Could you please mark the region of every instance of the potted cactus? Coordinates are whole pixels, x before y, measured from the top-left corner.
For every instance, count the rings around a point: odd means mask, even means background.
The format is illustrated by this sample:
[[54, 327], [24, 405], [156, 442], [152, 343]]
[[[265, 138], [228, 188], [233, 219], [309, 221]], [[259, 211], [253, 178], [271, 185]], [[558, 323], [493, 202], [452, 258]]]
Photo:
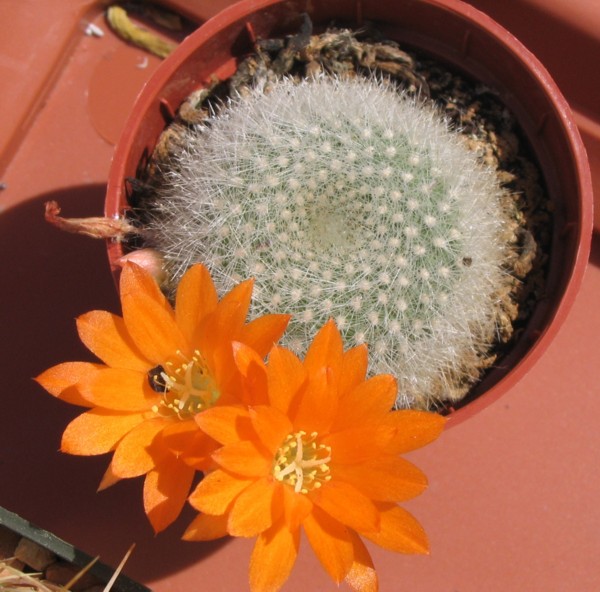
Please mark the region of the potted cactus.
[[514, 278], [503, 270], [515, 247], [503, 235], [515, 230], [516, 205], [500, 188], [492, 171], [479, 165], [475, 154], [462, 145], [462, 135], [452, 132], [431, 107], [398, 93], [396, 88], [377, 78], [320, 78], [299, 82], [286, 78], [274, 84], [266, 95], [260, 88], [233, 102], [206, 126], [188, 129], [178, 138], [185, 150], [176, 150], [170, 170], [154, 191], [144, 227], [145, 241], [163, 255], [171, 282], [195, 261], [204, 261], [225, 289], [239, 278], [254, 275], [258, 293], [253, 306], [261, 314], [283, 309], [294, 315], [283, 343], [298, 353], [305, 351], [313, 330], [333, 317], [349, 345], [369, 344], [373, 353], [372, 373], [395, 373], [399, 380], [398, 407], [427, 408], [441, 400], [457, 400], [479, 370], [505, 306], [495, 294], [510, 293]]
[[[146, 179], [147, 164], [160, 167], [161, 187], [150, 199], [152, 213], [143, 219], [142, 239], [165, 255], [173, 282], [193, 261], [205, 261], [223, 290], [250, 274], [258, 278], [254, 304], [263, 312], [276, 312], [281, 304], [298, 319], [289, 332], [289, 347], [300, 351], [315, 327], [331, 315], [350, 342], [368, 342], [374, 354], [374, 372], [394, 372], [401, 382], [399, 405], [426, 407], [444, 402], [458, 420], [494, 400], [515, 383], [544, 351], [567, 312], [581, 280], [591, 237], [591, 189], [584, 151], [564, 99], [536, 59], [502, 28], [474, 9], [456, 0], [385, 3], [370, 7], [350, 1], [314, 5], [266, 0], [258, 3], [241, 2], [224, 11], [190, 36], [157, 72], [140, 95], [114, 156], [107, 196], [107, 217], [122, 217], [146, 188], [139, 180], [132, 193], [128, 178]], [[249, 91], [249, 97], [236, 99], [206, 126], [184, 121], [193, 132], [171, 135], [167, 159], [172, 162], [172, 144], [186, 146], [170, 172], [155, 151], [164, 148], [163, 128], [192, 101], [200, 105], [208, 90], [234, 75], [241, 61], [263, 40], [291, 35], [295, 42], [308, 34], [305, 13], [318, 32], [335, 19], [356, 28], [373, 21], [385, 37], [424, 52], [492, 89], [517, 120], [523, 139], [539, 166], [553, 219], [546, 248], [549, 259], [543, 293], [502, 356], [488, 355], [506, 309], [500, 298], [519, 283], [506, 275], [506, 260], [522, 254], [528, 246], [502, 237], [516, 230], [511, 221], [523, 213], [429, 108], [402, 97], [387, 82], [327, 79], [301, 83], [265, 81], [269, 92]], [[112, 265], [123, 255], [123, 243], [108, 244]]]
[[[443, 416], [413, 408], [444, 409], [455, 424], [508, 390], [542, 354], [565, 317], [581, 281], [591, 238], [591, 188], [583, 149], [564, 99], [538, 62], [502, 28], [458, 0], [381, 1], [368, 8], [358, 1], [258, 0], [232, 5], [187, 38], [157, 71], [139, 97], [116, 151], [109, 179], [105, 219], [95, 222], [99, 235], [110, 225], [109, 257], [119, 277], [123, 317], [97, 310], [77, 319], [80, 338], [103, 363], [67, 362], [46, 370], [37, 380], [53, 395], [88, 409], [65, 428], [61, 450], [82, 456], [114, 452], [100, 488], [144, 474], [144, 509], [157, 533], [174, 522], [187, 499], [199, 513], [183, 535], [186, 540], [209, 541], [228, 535], [257, 539], [250, 563], [251, 590], [276, 590], [284, 584], [297, 558], [301, 530], [332, 579], [356, 590], [377, 590], [377, 575], [364, 539], [399, 553], [427, 553], [425, 530], [399, 504], [423, 492], [426, 476], [399, 455], [434, 441], [446, 425]], [[500, 106], [495, 116], [518, 124], [518, 133], [499, 138], [458, 100], [445, 103], [484, 134], [457, 133], [425, 96], [445, 79], [470, 81], [473, 95]], [[481, 163], [503, 152], [519, 163], [532, 187], [508, 192], [500, 179], [512, 171]], [[439, 77], [422, 81], [409, 52], [425, 56]], [[511, 307], [520, 292], [531, 306], [526, 319]], [[477, 151], [484, 136], [495, 145], [492, 154]], [[508, 335], [503, 351], [495, 350], [496, 335]], [[376, 71], [360, 77], [374, 62], [391, 77]], [[252, 297], [256, 318], [245, 323]], [[197, 470], [205, 475], [189, 495]], [[526, 278], [536, 264], [539, 283]], [[272, 346], [288, 326], [282, 346]], [[60, 221], [51, 203], [47, 217]]]

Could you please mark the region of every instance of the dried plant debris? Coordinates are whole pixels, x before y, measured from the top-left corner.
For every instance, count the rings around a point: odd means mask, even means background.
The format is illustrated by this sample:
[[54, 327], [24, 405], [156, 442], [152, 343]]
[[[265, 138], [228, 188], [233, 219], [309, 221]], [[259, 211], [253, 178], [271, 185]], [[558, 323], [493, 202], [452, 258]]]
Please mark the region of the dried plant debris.
[[137, 229], [124, 219], [115, 219], [104, 217], [72, 218], [67, 218], [60, 216], [61, 210], [59, 205], [55, 200], [45, 202], [45, 220], [50, 224], [64, 231], [76, 234], [84, 235], [92, 238], [121, 240], [128, 234], [137, 233]]
[[98, 561], [98, 556], [83, 567], [79, 567], [58, 557], [52, 552], [37, 543], [19, 535], [19, 534], [0, 524], [0, 592], [109, 592], [112, 588], [124, 565], [133, 550], [133, 545], [128, 551], [108, 582], [104, 583], [90, 571]]
[[[160, 37], [153, 33], [135, 24], [129, 17], [125, 9], [118, 5], [113, 5], [108, 8], [106, 12], [106, 19], [112, 30], [121, 38], [161, 58], [165, 58], [174, 50], [177, 45]], [[181, 22], [175, 23], [172, 19], [166, 23], [173, 29], [177, 30], [181, 28]], [[155, 12], [152, 14], [165, 14]], [[165, 17], [161, 20], [165, 22]]]
[[457, 376], [446, 376], [428, 396], [426, 406], [437, 408], [455, 404], [466, 395], [473, 385], [519, 335], [537, 303], [543, 297], [546, 268], [552, 224], [551, 208], [537, 166], [515, 119], [493, 90], [465, 76], [435, 59], [383, 38], [373, 27], [367, 26], [358, 31], [332, 28], [320, 34], [313, 34], [310, 20], [306, 17], [297, 33], [286, 38], [257, 40], [253, 53], [241, 60], [236, 73], [226, 81], [215, 81], [191, 94], [181, 106], [175, 120], [161, 136], [149, 164], [141, 174], [137, 184], [145, 190], [137, 192], [133, 186], [132, 202], [140, 227], [148, 220], [148, 196], [165, 182], [165, 174], [174, 164], [187, 130], [198, 126], [225, 106], [229, 97], [248, 97], [257, 87], [267, 94], [276, 81], [287, 78], [299, 81], [325, 75], [350, 78], [360, 76], [388, 79], [407, 95], [432, 104], [447, 117], [453, 127], [461, 132], [467, 146], [481, 161], [494, 169], [499, 183], [504, 189], [505, 208], [515, 213], [505, 229], [505, 239], [510, 248], [504, 271], [512, 278], [495, 296], [497, 304], [496, 344], [484, 353], [478, 352], [465, 362], [472, 370]]
[[96, 563], [97, 559], [91, 561], [89, 565], [83, 568], [79, 568], [61, 559], [49, 550], [30, 540], [21, 536], [0, 525], [0, 591], [23, 591], [27, 590], [43, 592], [101, 592], [105, 587], [99, 579], [88, 573], [89, 569]]

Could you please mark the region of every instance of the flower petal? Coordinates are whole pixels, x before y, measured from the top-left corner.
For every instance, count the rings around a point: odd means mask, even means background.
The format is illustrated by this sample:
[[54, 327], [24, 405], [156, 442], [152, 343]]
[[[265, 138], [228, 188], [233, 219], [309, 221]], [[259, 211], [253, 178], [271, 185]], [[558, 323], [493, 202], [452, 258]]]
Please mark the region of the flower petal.
[[404, 501], [412, 498], [423, 492], [427, 486], [427, 479], [423, 472], [407, 460], [398, 457], [384, 456], [362, 464], [345, 465], [341, 464], [332, 466], [335, 478], [351, 484], [372, 500], [392, 502]]
[[393, 504], [377, 503], [380, 513], [380, 530], [375, 533], [361, 533], [367, 538], [381, 547], [400, 553], [429, 554], [429, 546], [426, 534], [422, 527], [412, 515], [402, 508]]
[[79, 389], [83, 397], [96, 406], [119, 411], [139, 411], [148, 410], [160, 401], [160, 396], [150, 387], [146, 374], [129, 370], [104, 367], [98, 370], [92, 375], [88, 376], [79, 383]]
[[96, 364], [85, 362], [67, 362], [59, 364], [48, 369], [34, 379], [41, 385], [41, 386], [54, 396], [69, 403], [86, 407], [93, 406], [90, 401], [83, 397], [76, 386], [81, 380], [88, 380], [103, 366]]
[[361, 344], [343, 353], [342, 364], [340, 374], [339, 392], [341, 397], [360, 384], [365, 381], [367, 370], [368, 362], [367, 345]]
[[341, 368], [343, 353], [343, 345], [341, 336], [333, 320], [330, 320], [320, 329], [314, 338], [307, 351], [304, 361], [304, 367], [309, 374], [317, 372], [326, 365], [332, 368], [336, 377], [339, 376], [339, 372]]
[[382, 445], [389, 441], [393, 433], [393, 429], [388, 426], [368, 425], [361, 427], [356, 427], [327, 435], [322, 439], [321, 443], [331, 447], [332, 451], [332, 463], [353, 464], [369, 461], [381, 454], [382, 450]]
[[438, 438], [443, 431], [446, 423], [446, 418], [436, 413], [408, 410], [397, 410], [388, 414], [384, 421], [386, 425], [393, 427], [394, 433], [392, 440], [386, 449], [391, 453], [396, 454], [401, 454], [422, 447]]
[[223, 515], [215, 516], [204, 514], [199, 514], [190, 524], [181, 538], [187, 541], [208, 541], [213, 540], [227, 536], [227, 523], [228, 515]]
[[88, 349], [109, 366], [116, 368], [122, 368], [145, 373], [154, 365], [141, 354], [129, 336], [123, 319], [106, 311], [93, 311], [80, 316], [77, 320], [77, 327], [80, 339]]
[[247, 316], [250, 303], [253, 285], [253, 280], [248, 280], [237, 285], [220, 300], [213, 312], [206, 316], [198, 326], [193, 338], [193, 343], [198, 345], [199, 349], [204, 352], [212, 350], [233, 341], [240, 332]]
[[175, 312], [177, 324], [190, 343], [199, 322], [208, 314], [214, 311], [218, 302], [218, 295], [211, 277], [206, 267], [199, 264], [191, 267], [182, 277], [177, 288]]
[[121, 297], [144, 293], [158, 304], [159, 304], [166, 310], [171, 310], [171, 307], [154, 277], [145, 269], [141, 266], [131, 262], [127, 261], [122, 267], [119, 286]]
[[240, 493], [234, 501], [229, 513], [228, 532], [234, 536], [253, 537], [268, 529], [271, 525], [273, 520], [273, 513], [272, 506], [275, 489], [272, 479], [264, 477], [255, 481]]
[[267, 369], [267, 374], [269, 397], [271, 405], [284, 413], [287, 413], [291, 402], [306, 380], [307, 376], [304, 366], [297, 356], [287, 349], [276, 346], [270, 351]]
[[213, 470], [216, 466], [212, 458], [212, 453], [220, 447], [219, 443], [201, 431], [193, 420], [175, 422], [159, 432], [155, 438], [154, 443], [169, 451], [188, 466], [201, 471]]
[[201, 430], [214, 439], [222, 444], [229, 444], [243, 440], [249, 439], [255, 436], [252, 426], [249, 413], [246, 407], [230, 405], [231, 406], [216, 406], [208, 409], [196, 415], [195, 420]]
[[379, 517], [377, 509], [370, 499], [353, 486], [340, 480], [333, 479], [318, 490], [314, 491], [311, 500], [324, 511], [341, 523], [359, 532], [376, 531], [379, 527]]
[[340, 401], [339, 408], [330, 430], [336, 431], [353, 427], [358, 427], [367, 423], [379, 423], [392, 408], [396, 400], [397, 386], [395, 378], [391, 375], [381, 374], [373, 377], [357, 386], [343, 397]]
[[[196, 433], [202, 433], [195, 421], [192, 420], [174, 421], [167, 426], [156, 436], [155, 443], [165, 449], [178, 458]], [[208, 436], [204, 435], [205, 439]]]
[[143, 496], [144, 509], [156, 534], [163, 530], [173, 522], [180, 514], [189, 493], [195, 471], [176, 459], [173, 455], [169, 454], [152, 470], [145, 476]]
[[212, 455], [221, 445], [213, 439], [199, 431], [190, 440], [187, 447], [183, 450], [179, 458], [183, 462], [196, 470], [206, 473], [215, 470], [218, 466], [213, 459]]
[[155, 468], [156, 463], [148, 449], [155, 435], [168, 424], [168, 420], [160, 418], [145, 421], [126, 434], [116, 447], [111, 465], [113, 473], [120, 478], [124, 478], [135, 477], [146, 473]]
[[232, 502], [239, 494], [254, 481], [251, 479], [240, 478], [218, 468], [204, 477], [189, 497], [189, 501], [192, 506], [199, 511], [207, 514], [216, 515], [225, 513]]
[[268, 403], [267, 380], [266, 367], [261, 357], [251, 348], [240, 342], [235, 342], [232, 344], [233, 354], [237, 368], [244, 378], [240, 397], [245, 405], [259, 405]]
[[267, 452], [257, 448], [254, 442], [248, 441], [241, 441], [222, 447], [213, 454], [213, 459], [223, 468], [231, 472], [241, 476], [254, 477], [260, 477], [268, 475], [272, 468], [273, 458], [268, 456]]
[[[244, 323], [247, 316], [252, 294], [254, 283], [254, 279], [249, 279], [234, 286], [221, 300], [218, 304], [217, 308], [223, 308], [224, 311], [229, 309], [229, 304], [236, 304], [229, 312], [235, 311], [235, 316], [230, 317], [227, 325], [241, 328]], [[229, 316], [228, 314], [223, 316]]]
[[112, 461], [107, 468], [97, 489], [97, 493], [113, 485], [122, 479], [116, 475], [115, 475], [112, 469]]
[[315, 506], [312, 513], [306, 517], [303, 524], [309, 543], [323, 566], [335, 582], [339, 584], [347, 575], [353, 564], [353, 547], [350, 533], [347, 527], [343, 525]]
[[288, 578], [296, 560], [300, 543], [299, 530], [290, 532], [283, 524], [279, 523], [260, 534], [257, 540], [251, 557], [249, 573], [251, 592], [277, 592], [283, 585]]
[[236, 337], [236, 340], [245, 344], [257, 352], [261, 358], [266, 356], [283, 334], [288, 324], [291, 317], [290, 315], [276, 314], [270, 314], [259, 317], [244, 325]]
[[284, 519], [288, 529], [292, 531], [298, 529], [313, 508], [313, 503], [307, 495], [295, 492], [292, 487], [286, 484], [279, 484], [279, 493], [283, 510]]
[[329, 430], [338, 410], [339, 401], [333, 368], [323, 367], [310, 373], [306, 384], [300, 396], [296, 398], [291, 407], [289, 413], [296, 430], [303, 430], [309, 433], [313, 431], [323, 433]]
[[257, 406], [250, 409], [250, 417], [255, 431], [258, 436], [267, 449], [274, 454], [281, 445], [286, 437], [292, 432], [292, 425], [288, 417], [275, 408], [266, 406]]
[[153, 365], [158, 365], [163, 363], [178, 351], [188, 351], [187, 342], [175, 321], [173, 313], [164, 309], [161, 305], [144, 293], [126, 295], [122, 297], [123, 316], [129, 333], [137, 347], [147, 359], [151, 361]]
[[124, 414], [102, 409], [92, 409], [74, 419], [67, 427], [62, 437], [61, 451], [71, 454], [82, 455], [95, 455], [110, 452], [117, 444], [121, 438], [144, 420], [143, 414], [135, 413]]
[[151, 275], [140, 267], [128, 262], [121, 273], [120, 286], [121, 301], [124, 321], [128, 332], [136, 346], [143, 355], [155, 365], [162, 364], [179, 350], [183, 351], [187, 350], [187, 342], [176, 323], [174, 312]]
[[247, 379], [249, 368], [254, 364], [266, 371], [265, 365], [262, 359], [254, 349], [241, 342], [234, 342], [232, 345], [234, 358], [237, 366], [242, 375]]
[[350, 532], [354, 551], [354, 560], [352, 566], [345, 579], [345, 583], [355, 592], [378, 592], [378, 578], [369, 552], [359, 536], [352, 532]]

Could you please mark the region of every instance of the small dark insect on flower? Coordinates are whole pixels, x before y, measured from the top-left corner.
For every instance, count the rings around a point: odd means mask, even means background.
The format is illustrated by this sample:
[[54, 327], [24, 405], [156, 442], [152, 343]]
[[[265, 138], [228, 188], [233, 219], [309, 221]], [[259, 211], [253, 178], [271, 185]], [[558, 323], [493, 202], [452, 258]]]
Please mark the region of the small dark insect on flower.
[[163, 394], [166, 390], [166, 386], [163, 377], [164, 370], [163, 366], [159, 365], [149, 370], [147, 374], [148, 376], [148, 381], [152, 389], [156, 392]]

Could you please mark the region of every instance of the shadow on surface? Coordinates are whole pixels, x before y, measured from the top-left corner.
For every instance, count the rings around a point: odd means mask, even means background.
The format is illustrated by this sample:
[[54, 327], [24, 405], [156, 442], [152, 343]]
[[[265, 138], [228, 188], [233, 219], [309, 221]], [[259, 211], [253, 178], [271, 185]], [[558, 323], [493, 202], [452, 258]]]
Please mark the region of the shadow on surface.
[[62, 430], [82, 410], [52, 398], [31, 379], [49, 367], [62, 361], [95, 359], [78, 340], [74, 319], [85, 312], [99, 308], [119, 313], [119, 302], [107, 261], [104, 242], [61, 232], [44, 222], [44, 201], [57, 200], [67, 217], [93, 216], [102, 209], [105, 188], [102, 184], [70, 188], [39, 196], [0, 215], [0, 249], [4, 282], [0, 304], [0, 358], [3, 364], [2, 399], [2, 429], [0, 433], [0, 505], [52, 532], [92, 555], [100, 555], [103, 562], [116, 566], [132, 542], [138, 545], [125, 570], [130, 576], [143, 582], [163, 577], [211, 554], [224, 543], [187, 543], [178, 539], [196, 513], [188, 507], [175, 525], [155, 538], [142, 510], [142, 479], [125, 480], [98, 494], [96, 489], [108, 462], [109, 456], [87, 458], [65, 455], [58, 452]]
[[592, 236], [592, 247], [590, 253], [590, 264], [600, 268], [600, 232], [596, 231]]
[[600, 267], [600, 232], [596, 231], [592, 237], [592, 241], [590, 254], [589, 263], [597, 267]]

